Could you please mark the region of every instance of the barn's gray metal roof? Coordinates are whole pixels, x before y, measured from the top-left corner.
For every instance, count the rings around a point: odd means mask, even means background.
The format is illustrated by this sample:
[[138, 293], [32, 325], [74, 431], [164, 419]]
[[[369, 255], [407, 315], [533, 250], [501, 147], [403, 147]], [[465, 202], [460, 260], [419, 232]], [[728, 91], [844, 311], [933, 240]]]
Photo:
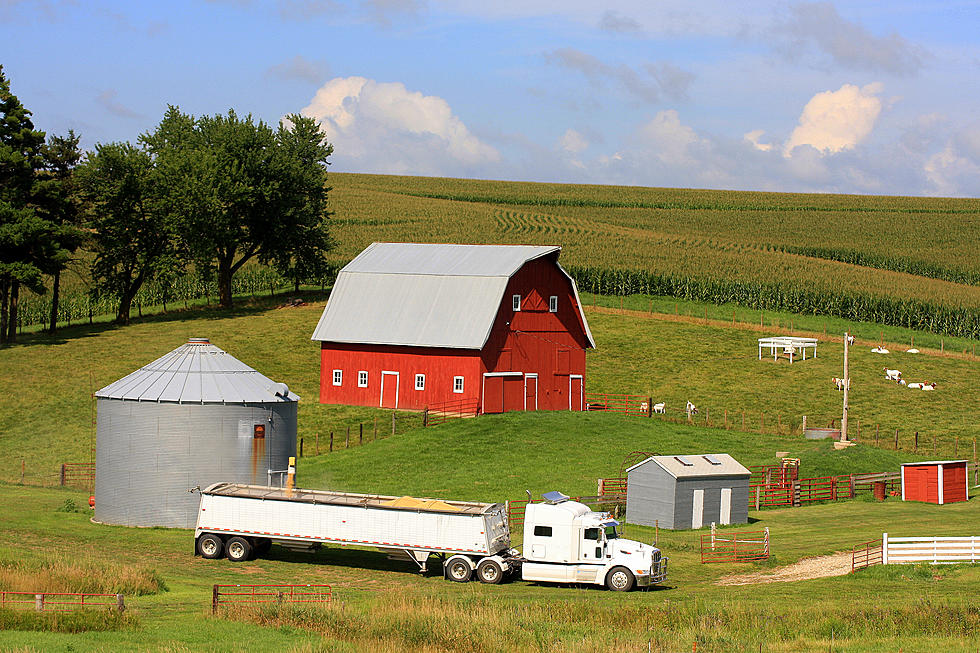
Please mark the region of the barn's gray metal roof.
[[751, 471], [739, 463], [729, 454], [717, 454], [692, 454], [672, 456], [653, 456], [640, 462], [626, 470], [627, 474], [634, 469], [651, 462], [658, 465], [670, 474], [676, 478], [712, 477], [717, 476], [751, 476]]
[[95, 397], [126, 400], [200, 404], [205, 403], [269, 403], [300, 400], [299, 396], [291, 392], [285, 384], [275, 382], [204, 339], [196, 338], [138, 370], [97, 391]]
[[[546, 256], [557, 258], [561, 248], [554, 246], [373, 243], [340, 271], [326, 307], [311, 338], [317, 341], [473, 349], [481, 349], [488, 338], [509, 279], [528, 261]], [[580, 303], [574, 280], [570, 278], [588, 341], [595, 346]]]

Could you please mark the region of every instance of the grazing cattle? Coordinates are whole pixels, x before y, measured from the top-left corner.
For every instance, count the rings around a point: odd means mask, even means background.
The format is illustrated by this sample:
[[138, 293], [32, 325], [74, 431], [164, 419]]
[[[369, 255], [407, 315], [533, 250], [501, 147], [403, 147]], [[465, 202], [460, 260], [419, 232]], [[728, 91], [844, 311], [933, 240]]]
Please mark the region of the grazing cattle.
[[849, 346], [853, 346], [855, 342], [855, 339], [853, 335], [848, 335], [847, 338], [847, 343]]
[[885, 378], [889, 380], [894, 381], [897, 383], [901, 380], [902, 375], [900, 371], [896, 369], [883, 368], [885, 374]]
[[654, 404], [653, 409], [654, 413], [662, 414], [666, 414], [665, 401], [660, 403]]
[[[843, 378], [833, 377], [832, 380], [835, 384], [839, 392], [844, 389], [845, 381]], [[848, 388], [849, 390], [849, 383]]]
[[686, 407], [686, 412], [688, 416], [699, 413], [695, 404], [688, 400]]

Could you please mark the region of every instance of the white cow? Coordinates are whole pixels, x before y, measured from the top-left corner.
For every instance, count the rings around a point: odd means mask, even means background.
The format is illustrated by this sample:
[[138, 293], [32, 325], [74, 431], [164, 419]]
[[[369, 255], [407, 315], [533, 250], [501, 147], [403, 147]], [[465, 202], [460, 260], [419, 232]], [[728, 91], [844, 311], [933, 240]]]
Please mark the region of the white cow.
[[698, 414], [698, 410], [695, 404], [690, 401], [687, 401], [686, 412], [689, 417], [694, 414]]
[[885, 374], [885, 378], [888, 380], [895, 381], [896, 383], [900, 382], [902, 375], [901, 371], [894, 369], [883, 368]]

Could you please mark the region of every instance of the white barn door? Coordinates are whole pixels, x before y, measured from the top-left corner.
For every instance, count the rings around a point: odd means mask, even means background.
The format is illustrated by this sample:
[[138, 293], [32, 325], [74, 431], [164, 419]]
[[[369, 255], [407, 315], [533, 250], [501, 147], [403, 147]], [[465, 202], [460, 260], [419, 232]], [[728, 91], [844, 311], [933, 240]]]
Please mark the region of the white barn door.
[[693, 491], [692, 525], [692, 529], [697, 529], [702, 527], [703, 521], [704, 489], [697, 489]]
[[719, 523], [723, 525], [727, 525], [731, 523], [731, 506], [732, 488], [721, 488], [720, 505], [720, 512]]

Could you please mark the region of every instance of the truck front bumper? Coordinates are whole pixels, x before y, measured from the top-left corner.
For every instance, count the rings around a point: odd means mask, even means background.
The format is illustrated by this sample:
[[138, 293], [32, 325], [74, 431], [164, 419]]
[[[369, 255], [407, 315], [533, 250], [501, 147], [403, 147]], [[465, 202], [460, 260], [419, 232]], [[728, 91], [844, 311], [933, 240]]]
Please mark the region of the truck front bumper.
[[662, 557], [654, 562], [650, 570], [649, 574], [639, 575], [636, 576], [636, 583], [638, 587], [646, 587], [651, 585], [660, 584], [667, 580], [668, 557]]

